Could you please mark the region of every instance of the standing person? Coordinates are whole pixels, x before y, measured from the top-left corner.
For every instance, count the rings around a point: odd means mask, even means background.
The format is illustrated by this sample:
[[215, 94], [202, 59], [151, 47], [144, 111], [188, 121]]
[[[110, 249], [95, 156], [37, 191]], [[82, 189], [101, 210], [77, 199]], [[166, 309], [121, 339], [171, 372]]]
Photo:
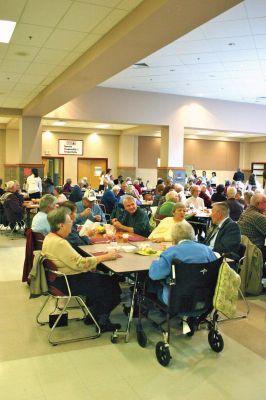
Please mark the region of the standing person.
[[106, 172], [104, 176], [104, 179], [108, 181], [108, 183], [111, 179], [111, 168], [107, 168]]
[[216, 187], [217, 181], [216, 172], [213, 171], [212, 174], [210, 181], [211, 187]]
[[238, 181], [244, 182], [244, 174], [239, 167], [235, 173], [234, 172], [233, 180], [237, 182]]
[[32, 169], [32, 173], [27, 179], [27, 191], [31, 200], [32, 199], [40, 198], [42, 193], [42, 183], [41, 178], [40, 178], [38, 173], [38, 169], [34, 168]]
[[4, 193], [4, 191], [1, 186], [2, 186], [2, 182], [3, 182], [1, 178], [0, 180], [0, 195], [1, 197]]
[[104, 184], [105, 174], [103, 170], [99, 178], [99, 191], [103, 191], [104, 189]]
[[257, 187], [256, 179], [256, 175], [253, 173], [251, 173], [249, 177], [248, 184], [248, 190], [255, 190]]
[[202, 178], [201, 176], [202, 180], [201, 178], [202, 182], [203, 183], [207, 184], [207, 179], [206, 172], [204, 169], [202, 172]]

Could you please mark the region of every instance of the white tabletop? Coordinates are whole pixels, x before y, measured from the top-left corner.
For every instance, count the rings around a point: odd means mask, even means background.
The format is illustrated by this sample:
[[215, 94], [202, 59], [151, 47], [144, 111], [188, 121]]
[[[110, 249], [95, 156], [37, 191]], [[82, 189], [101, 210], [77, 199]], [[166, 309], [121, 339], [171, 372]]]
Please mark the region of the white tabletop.
[[[119, 253], [122, 257], [115, 260], [109, 261], [105, 261], [103, 264], [109, 269], [113, 272], [118, 273], [125, 273], [134, 272], [147, 271], [151, 265], [152, 261], [158, 258], [158, 256], [143, 256], [138, 254], [132, 253], [127, 253], [121, 250]], [[84, 245], [79, 247], [89, 255], [93, 255], [93, 253], [101, 252], [105, 252], [109, 250], [109, 245], [105, 243], [106, 244]], [[160, 246], [158, 243], [154, 243], [145, 241], [144, 244], [148, 245], [156, 250], [160, 250]], [[141, 244], [141, 242], [138, 242], [137, 246]], [[123, 244], [119, 244], [119, 246], [123, 246]], [[132, 245], [134, 243], [128, 243]]]

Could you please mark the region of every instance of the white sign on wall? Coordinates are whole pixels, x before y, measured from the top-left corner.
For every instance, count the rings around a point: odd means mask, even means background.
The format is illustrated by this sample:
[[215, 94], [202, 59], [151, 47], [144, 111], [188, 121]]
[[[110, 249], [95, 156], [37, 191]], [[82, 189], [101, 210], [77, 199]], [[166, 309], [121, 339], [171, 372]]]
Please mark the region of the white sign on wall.
[[58, 153], [61, 155], [83, 155], [83, 140], [67, 140], [59, 139], [59, 148]]

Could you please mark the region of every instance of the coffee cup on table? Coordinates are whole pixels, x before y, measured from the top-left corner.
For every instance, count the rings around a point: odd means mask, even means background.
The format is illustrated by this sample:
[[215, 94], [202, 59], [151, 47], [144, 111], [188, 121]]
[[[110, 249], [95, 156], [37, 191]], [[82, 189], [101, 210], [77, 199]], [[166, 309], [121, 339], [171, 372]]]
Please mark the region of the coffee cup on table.
[[124, 243], [127, 243], [129, 239], [129, 234], [128, 233], [124, 233], [123, 235], [122, 233], [122, 238]]

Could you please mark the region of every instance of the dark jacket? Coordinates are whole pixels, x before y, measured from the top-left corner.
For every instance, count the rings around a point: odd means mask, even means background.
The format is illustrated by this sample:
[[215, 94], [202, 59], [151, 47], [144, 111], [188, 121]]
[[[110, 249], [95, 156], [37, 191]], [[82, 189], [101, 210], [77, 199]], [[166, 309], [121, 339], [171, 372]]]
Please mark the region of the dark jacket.
[[242, 206], [238, 201], [233, 198], [231, 198], [227, 200], [227, 203], [229, 207], [229, 212], [230, 218], [234, 221], [238, 221], [243, 211], [243, 207]]
[[232, 221], [233, 220], [229, 218], [224, 221], [224, 222], [219, 231], [216, 237], [216, 238], [213, 250], [221, 254], [226, 253], [233, 253], [238, 254], [241, 240], [240, 228], [236, 222]]
[[69, 201], [71, 201], [75, 203], [81, 201], [83, 196], [83, 194], [81, 188], [77, 185], [76, 184], [73, 188], [69, 197]]
[[77, 225], [73, 223], [71, 232], [66, 239], [71, 245], [74, 248], [81, 245], [87, 245], [91, 243], [91, 240], [87, 237], [89, 236], [79, 236], [79, 234], [77, 230]]
[[4, 212], [7, 219], [9, 223], [14, 224], [23, 220], [23, 214], [24, 210], [22, 206], [21, 206], [18, 198], [16, 194], [15, 193], [11, 193], [5, 200], [3, 204]]
[[104, 204], [106, 211], [107, 214], [111, 214], [113, 210], [115, 205], [119, 200], [119, 198], [115, 196], [113, 191], [111, 190], [107, 190], [104, 194], [101, 200], [101, 203]]

